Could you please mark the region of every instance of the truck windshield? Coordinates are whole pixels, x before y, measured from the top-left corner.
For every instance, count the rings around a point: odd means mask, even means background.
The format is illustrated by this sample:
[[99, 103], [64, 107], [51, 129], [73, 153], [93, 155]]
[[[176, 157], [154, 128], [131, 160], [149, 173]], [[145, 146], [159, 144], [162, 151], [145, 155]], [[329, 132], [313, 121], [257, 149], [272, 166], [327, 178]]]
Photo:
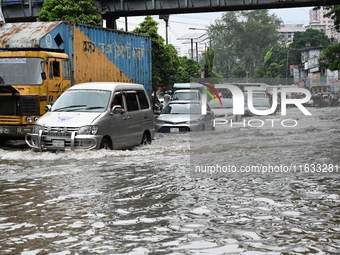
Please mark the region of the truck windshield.
[[41, 74], [43, 70], [42, 64], [43, 58], [20, 58], [16, 57], [14, 58], [0, 58], [0, 77], [3, 79], [0, 79], [0, 83], [6, 85], [38, 85], [42, 84], [43, 80]]
[[111, 97], [111, 91], [103, 90], [87, 90], [81, 89], [83, 90], [69, 90], [63, 93], [57, 100], [53, 105], [51, 110], [54, 112], [57, 111], [81, 111], [102, 112], [106, 111], [109, 101]]

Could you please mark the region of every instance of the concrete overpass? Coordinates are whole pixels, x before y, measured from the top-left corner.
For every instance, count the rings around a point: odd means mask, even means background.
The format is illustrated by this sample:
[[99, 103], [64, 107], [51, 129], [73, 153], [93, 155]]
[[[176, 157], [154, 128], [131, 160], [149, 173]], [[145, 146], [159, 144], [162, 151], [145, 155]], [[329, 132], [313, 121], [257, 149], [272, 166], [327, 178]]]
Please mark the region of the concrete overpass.
[[[107, 27], [115, 28], [115, 20], [121, 17], [171, 14], [209, 12], [232, 11], [243, 10], [287, 8], [300, 7], [308, 7], [334, 5], [339, 4], [339, 0], [110, 0], [98, 0], [97, 2], [99, 10], [102, 15], [103, 19], [107, 20]], [[6, 22], [36, 21], [36, 18], [42, 7], [43, 0], [0, 0], [0, 2]]]

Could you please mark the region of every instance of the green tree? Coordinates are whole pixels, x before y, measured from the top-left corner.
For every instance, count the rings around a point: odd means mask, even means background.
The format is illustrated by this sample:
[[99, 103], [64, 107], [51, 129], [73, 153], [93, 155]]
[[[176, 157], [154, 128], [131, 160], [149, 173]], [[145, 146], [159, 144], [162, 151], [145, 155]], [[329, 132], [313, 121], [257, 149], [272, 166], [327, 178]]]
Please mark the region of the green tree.
[[204, 72], [204, 78], [208, 78], [213, 76], [213, 72], [214, 62], [215, 56], [214, 49], [210, 48], [207, 48], [205, 57]]
[[298, 32], [294, 33], [294, 36], [292, 44], [290, 46], [293, 48], [305, 48], [306, 46], [311, 47], [327, 46], [331, 43], [330, 42], [329, 38], [322, 32], [318, 30], [309, 28], [304, 32]]
[[258, 71], [258, 77], [271, 78], [281, 77], [285, 77], [286, 73], [287, 59], [288, 54], [287, 48], [278, 44], [277, 44], [269, 50], [264, 58], [263, 64], [261, 68]]
[[[340, 45], [339, 43], [335, 45], [330, 45], [321, 52], [321, 54], [319, 62], [319, 66], [323, 68], [328, 69], [332, 71], [336, 70], [340, 70]], [[331, 6], [325, 7], [330, 11], [323, 16], [328, 17], [329, 17], [334, 20], [334, 28], [338, 31], [340, 32], [340, 5], [336, 5], [338, 6]]]
[[132, 32], [136, 33], [150, 36], [152, 40], [152, 49], [151, 53], [152, 59], [152, 90], [157, 91], [161, 86], [164, 90], [173, 88], [173, 84], [180, 78], [178, 71], [183, 76], [185, 71], [181, 66], [181, 62], [175, 49], [173, 45], [165, 45], [165, 40], [158, 33], [158, 23], [150, 16], [146, 16], [143, 22], [136, 28]]
[[331, 71], [340, 70], [340, 43], [336, 45], [329, 46], [322, 51], [320, 57], [319, 62], [319, 66], [323, 68], [331, 70]]
[[269, 49], [277, 43], [279, 36], [277, 29], [281, 21], [276, 15], [269, 15], [269, 10], [256, 10], [252, 11], [226, 12], [221, 19], [216, 21], [215, 24], [210, 27], [210, 36], [213, 42], [213, 46], [216, 51], [216, 59], [215, 63], [217, 72], [222, 74], [228, 76], [234, 68], [240, 65], [252, 74], [254, 74], [255, 70], [260, 67], [263, 61], [263, 58]]
[[191, 77], [192, 79], [198, 73], [199, 67], [199, 63], [193, 60], [184, 58], [179, 58], [176, 50], [173, 45], [165, 45], [165, 40], [158, 33], [158, 23], [150, 16], [146, 16], [143, 22], [136, 28], [132, 31], [136, 33], [150, 36], [152, 40], [152, 90], [157, 91], [159, 87], [166, 89], [172, 89], [174, 83], [181, 82], [189, 82]]
[[189, 83], [191, 78], [199, 78], [199, 76], [200, 64], [196, 61], [185, 56], [179, 58], [180, 64], [180, 65], [177, 71], [176, 83]]
[[166, 84], [166, 88], [172, 90], [173, 90], [173, 84], [177, 82], [178, 78], [178, 71], [181, 65], [181, 62], [178, 56], [178, 54], [176, 50], [173, 45], [169, 44], [170, 45], [165, 45], [165, 53], [164, 55], [167, 62], [163, 63], [164, 77], [165, 79], [164, 84]]
[[231, 73], [232, 77], [237, 77], [239, 78], [246, 77], [246, 69], [244, 67], [240, 66], [236, 66], [232, 71]]
[[42, 9], [38, 15], [37, 21], [62, 21], [73, 20], [79, 23], [94, 25], [100, 25], [102, 22], [102, 18], [99, 12], [95, 1], [91, 0], [45, 0], [43, 4]]
[[328, 37], [322, 32], [318, 30], [312, 29], [308, 29], [304, 32], [298, 32], [294, 33], [294, 36], [292, 44], [288, 47], [291, 49], [290, 54], [289, 60], [289, 64], [300, 64], [301, 62], [301, 54], [298, 50], [303, 48], [310, 47], [325, 47], [331, 44], [331, 43]]
[[239, 16], [239, 12], [226, 12], [221, 19], [217, 19], [213, 25], [209, 29], [209, 36], [213, 42], [213, 46], [215, 50], [216, 54], [215, 63], [215, 71], [225, 77], [230, 77], [232, 70], [236, 67], [239, 60], [239, 53], [236, 46], [239, 44], [239, 38], [234, 36], [239, 28], [238, 26], [240, 25], [238, 21]]

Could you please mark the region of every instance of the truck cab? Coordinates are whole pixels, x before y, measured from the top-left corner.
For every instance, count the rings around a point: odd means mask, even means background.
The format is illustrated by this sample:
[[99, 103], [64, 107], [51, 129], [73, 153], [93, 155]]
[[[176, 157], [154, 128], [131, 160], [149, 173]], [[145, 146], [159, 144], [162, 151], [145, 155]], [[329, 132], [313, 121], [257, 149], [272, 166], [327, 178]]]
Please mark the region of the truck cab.
[[63, 53], [59, 53], [42, 51], [2, 51], [0, 54], [0, 146], [4, 146], [7, 140], [12, 140], [23, 139], [27, 133], [32, 132], [32, 129], [39, 117], [45, 113], [45, 106], [49, 104], [53, 104], [58, 97], [71, 85], [70, 74], [70, 65], [68, 55]]

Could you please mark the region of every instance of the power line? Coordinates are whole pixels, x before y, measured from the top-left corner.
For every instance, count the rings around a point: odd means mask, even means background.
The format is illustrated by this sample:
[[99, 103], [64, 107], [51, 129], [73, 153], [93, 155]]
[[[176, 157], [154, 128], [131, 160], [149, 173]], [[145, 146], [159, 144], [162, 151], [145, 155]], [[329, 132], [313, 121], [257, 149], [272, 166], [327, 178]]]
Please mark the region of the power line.
[[202, 26], [206, 27], [207, 26], [211, 24], [207, 24], [195, 23], [184, 22], [178, 21], [171, 21], [170, 19], [169, 23], [173, 23], [184, 24], [189, 25]]
[[[176, 17], [185, 18], [192, 19], [207, 20], [214, 20], [218, 18], [216, 17], [206, 16], [201, 14], [199, 15], [194, 14], [190, 15], [176, 14], [175, 15], [171, 15], [171, 17]], [[209, 13], [210, 15], [212, 14], [210, 13]]]

